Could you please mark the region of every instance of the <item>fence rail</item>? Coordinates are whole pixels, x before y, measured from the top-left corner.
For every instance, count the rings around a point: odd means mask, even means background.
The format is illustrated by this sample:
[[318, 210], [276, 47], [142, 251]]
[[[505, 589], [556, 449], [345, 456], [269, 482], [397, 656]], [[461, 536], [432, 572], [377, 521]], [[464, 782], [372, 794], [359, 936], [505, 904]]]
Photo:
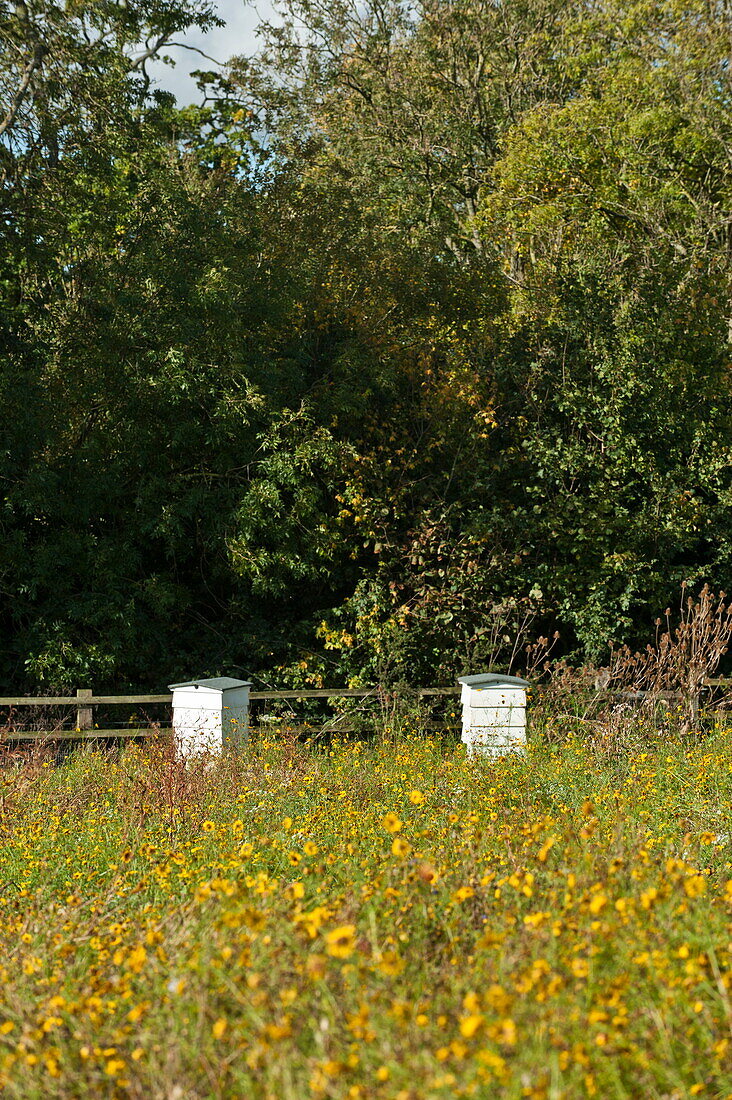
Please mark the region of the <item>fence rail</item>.
[[[146, 695], [83, 695], [78, 691], [75, 696], [50, 696], [30, 697], [26, 696], [0, 697], [0, 707], [33, 706], [77, 706], [82, 699], [86, 706], [102, 705], [172, 703], [172, 694]], [[375, 687], [354, 689], [350, 688], [300, 689], [273, 691], [252, 691], [249, 696], [251, 701], [264, 700], [348, 698], [361, 698], [376, 697], [379, 693], [379, 689]], [[415, 695], [422, 696], [458, 695], [461, 689], [455, 687], [415, 688]]]
[[[76, 708], [76, 724], [74, 729], [32, 730], [0, 729], [0, 741], [58, 740], [133, 739], [170, 733], [171, 725], [156, 722], [145, 728], [138, 725], [101, 729], [94, 726], [94, 708], [111, 706], [172, 705], [172, 694], [95, 695], [90, 689], [78, 689], [74, 696], [12, 696], [0, 697], [0, 708], [10, 709], [32, 707]], [[329, 688], [250, 691], [250, 702], [348, 699], [356, 700], [381, 699], [394, 694], [375, 686], [359, 688]], [[460, 695], [460, 687], [416, 687], [411, 694], [418, 699], [435, 699]], [[597, 697], [614, 697], [641, 701], [650, 692], [614, 690], [600, 687], [591, 693]], [[732, 677], [715, 677], [704, 680], [704, 687], [717, 688], [732, 687]], [[659, 692], [653, 693], [656, 697], [670, 700], [684, 698], [678, 693]], [[315, 728], [304, 724], [292, 726], [293, 730], [305, 730]], [[332, 726], [344, 732], [353, 732], [350, 726]], [[425, 728], [437, 727], [440, 723], [425, 723]]]
[[[94, 708], [111, 706], [172, 705], [173, 694], [94, 695], [90, 689], [79, 689], [74, 696], [0, 696], [0, 708], [76, 708], [76, 723], [74, 729], [34, 730], [0, 729], [0, 742], [17, 742], [35, 740], [65, 741], [116, 738], [128, 740], [170, 733], [171, 724], [151, 723], [149, 728], [131, 727], [98, 728], [94, 724]], [[378, 699], [390, 694], [375, 686], [359, 688], [325, 688], [252, 691], [249, 696], [250, 702], [347, 699], [359, 700]], [[420, 687], [413, 690], [417, 698], [447, 697], [459, 694], [460, 687]], [[332, 727], [343, 732], [354, 732], [351, 726], [338, 725]], [[315, 728], [303, 724], [290, 727], [295, 731]]]

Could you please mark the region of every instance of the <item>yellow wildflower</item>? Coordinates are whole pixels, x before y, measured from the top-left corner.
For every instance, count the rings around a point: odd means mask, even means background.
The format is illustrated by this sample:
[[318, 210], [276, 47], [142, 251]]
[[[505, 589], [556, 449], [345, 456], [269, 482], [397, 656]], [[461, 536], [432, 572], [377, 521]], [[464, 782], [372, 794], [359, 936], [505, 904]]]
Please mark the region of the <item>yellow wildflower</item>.
[[327, 953], [332, 956], [338, 958], [348, 958], [353, 952], [355, 948], [355, 926], [350, 924], [339, 927], [327, 932], [325, 936], [326, 948]]
[[400, 831], [402, 827], [402, 823], [398, 816], [392, 812], [388, 812], [382, 820], [382, 827], [389, 833], [394, 834]]

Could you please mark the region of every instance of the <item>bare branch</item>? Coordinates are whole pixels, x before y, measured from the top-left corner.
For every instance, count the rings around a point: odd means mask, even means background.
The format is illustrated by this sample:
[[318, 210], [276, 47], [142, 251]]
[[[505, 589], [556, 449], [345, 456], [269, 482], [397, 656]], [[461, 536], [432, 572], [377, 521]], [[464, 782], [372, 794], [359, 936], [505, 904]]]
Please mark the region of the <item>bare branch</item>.
[[144, 52], [132, 60], [131, 69], [136, 70], [142, 67], [146, 61], [154, 57], [162, 47], [169, 43], [172, 32], [166, 32], [158, 37], [153, 44], [147, 48]]
[[41, 65], [46, 49], [42, 43], [37, 43], [34, 49], [33, 55], [26, 67], [22, 79], [4, 119], [0, 124], [0, 137], [4, 135], [13, 125], [19, 109], [26, 95], [34, 73]]
[[195, 52], [204, 58], [210, 61], [214, 64], [222, 68], [226, 64], [212, 57], [197, 47], [178, 42], [172, 42], [172, 41], [167, 44], [169, 48], [179, 48]]

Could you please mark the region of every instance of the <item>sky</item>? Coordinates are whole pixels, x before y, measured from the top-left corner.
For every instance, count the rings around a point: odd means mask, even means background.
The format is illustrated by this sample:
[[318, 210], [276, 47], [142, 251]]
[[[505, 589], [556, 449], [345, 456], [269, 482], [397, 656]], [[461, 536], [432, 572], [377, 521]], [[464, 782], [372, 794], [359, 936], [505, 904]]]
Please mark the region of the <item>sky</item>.
[[[219, 14], [226, 22], [225, 27], [216, 28], [205, 34], [195, 29], [176, 39], [188, 45], [196, 47], [223, 64], [232, 56], [253, 53], [257, 46], [256, 28], [261, 18], [271, 18], [273, 13], [270, 0], [254, 0], [253, 4], [242, 0], [219, 0], [218, 7]], [[174, 93], [181, 106], [198, 101], [197, 89], [189, 74], [194, 69], [211, 69], [212, 63], [191, 50], [173, 48], [167, 51], [176, 62], [174, 69], [159, 62], [148, 66], [148, 71], [161, 87]]]

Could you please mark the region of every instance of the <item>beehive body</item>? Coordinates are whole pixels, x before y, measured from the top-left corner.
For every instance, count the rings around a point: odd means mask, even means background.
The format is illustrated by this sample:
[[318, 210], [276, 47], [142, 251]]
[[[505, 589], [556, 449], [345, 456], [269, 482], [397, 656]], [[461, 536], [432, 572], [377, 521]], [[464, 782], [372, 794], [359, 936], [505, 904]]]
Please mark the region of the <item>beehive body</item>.
[[177, 749], [181, 756], [186, 757], [200, 753], [217, 754], [226, 746], [230, 746], [247, 739], [248, 730], [249, 683], [228, 678], [217, 678], [170, 686], [173, 692], [173, 725]]
[[497, 757], [511, 753], [524, 753], [526, 743], [526, 682], [513, 677], [486, 676], [461, 677], [462, 729], [462, 740], [466, 745], [469, 756]]

